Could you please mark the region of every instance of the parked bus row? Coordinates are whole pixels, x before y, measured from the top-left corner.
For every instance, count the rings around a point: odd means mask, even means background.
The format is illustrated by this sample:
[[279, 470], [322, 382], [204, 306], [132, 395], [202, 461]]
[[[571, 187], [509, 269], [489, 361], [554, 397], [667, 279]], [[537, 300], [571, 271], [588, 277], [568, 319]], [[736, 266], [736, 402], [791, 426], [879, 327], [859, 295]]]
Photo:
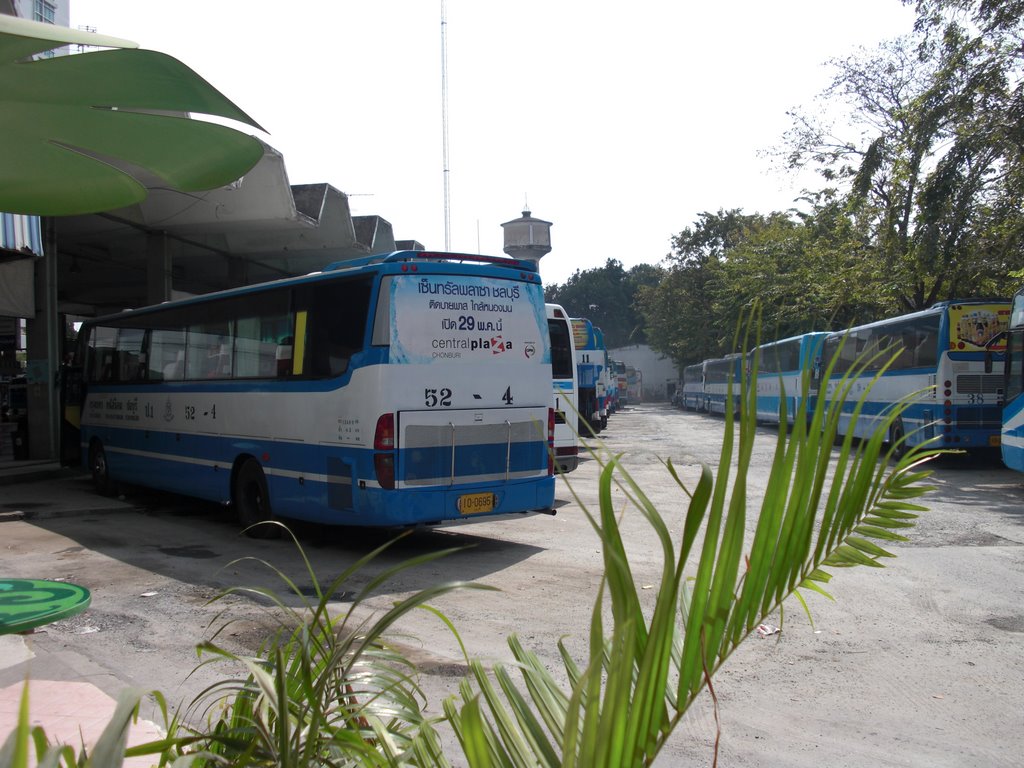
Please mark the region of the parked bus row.
[[[904, 448], [938, 437], [937, 446], [969, 449], [999, 447], [1003, 422], [1004, 382], [1005, 334], [1012, 313], [1009, 301], [962, 301], [940, 302], [929, 309], [833, 332], [812, 332], [763, 344], [747, 353], [706, 360], [684, 368], [678, 402], [684, 409], [719, 414], [726, 412], [729, 383], [733, 383], [734, 407], [738, 405], [741, 374], [750, 371], [758, 359], [756, 405], [758, 421], [778, 424], [784, 411], [789, 424], [796, 418], [808, 418], [820, 396], [831, 402], [845, 377], [850, 377], [852, 396], [844, 403], [839, 421], [839, 434], [866, 437], [903, 398], [911, 398], [907, 407], [891, 427], [889, 441]], [[861, 394], [868, 391], [855, 427], [851, 415]], [[810, 373], [808, 398], [801, 399], [803, 371]], [[1024, 300], [1020, 300], [1020, 334], [1024, 337]], [[826, 379], [829, 363], [834, 359], [831, 375]], [[859, 363], [870, 359], [870, 363], [859, 370]]]
[[579, 437], [595, 435], [608, 427], [608, 418], [627, 402], [630, 390], [630, 374], [636, 375], [635, 370], [621, 362], [610, 359], [606, 348], [602, 330], [586, 318], [571, 318], [562, 306], [549, 303], [546, 307], [552, 353], [555, 463], [560, 472], [570, 472], [578, 467]]

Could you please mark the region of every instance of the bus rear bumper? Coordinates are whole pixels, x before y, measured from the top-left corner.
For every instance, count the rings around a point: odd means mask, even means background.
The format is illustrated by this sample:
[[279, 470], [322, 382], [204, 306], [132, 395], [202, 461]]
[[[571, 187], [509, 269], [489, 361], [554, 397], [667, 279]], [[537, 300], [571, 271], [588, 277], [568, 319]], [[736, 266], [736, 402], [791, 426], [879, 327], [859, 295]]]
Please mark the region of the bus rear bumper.
[[[550, 512], [554, 504], [554, 476], [541, 480], [507, 484], [497, 487], [471, 485], [454, 488], [405, 489], [399, 493], [375, 488], [362, 489], [358, 494], [353, 510], [337, 513], [336, 524], [368, 526], [449, 525], [488, 521], [512, 517], [519, 518], [540, 512]], [[467, 498], [479, 499], [488, 495], [493, 497], [491, 504], [474, 508], [482, 511], [459, 512]]]

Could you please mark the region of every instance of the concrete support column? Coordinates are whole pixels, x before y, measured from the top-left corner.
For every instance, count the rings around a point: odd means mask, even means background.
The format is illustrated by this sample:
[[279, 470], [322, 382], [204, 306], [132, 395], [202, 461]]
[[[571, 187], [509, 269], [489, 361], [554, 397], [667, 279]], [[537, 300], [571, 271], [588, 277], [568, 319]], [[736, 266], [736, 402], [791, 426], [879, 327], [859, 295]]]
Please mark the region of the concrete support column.
[[172, 299], [172, 257], [169, 238], [162, 232], [148, 232], [146, 236], [147, 270], [147, 305], [157, 304]]
[[34, 317], [27, 319], [26, 328], [28, 423], [29, 458], [45, 460], [58, 459], [59, 411], [59, 390], [57, 377], [63, 330], [59, 321], [57, 309], [57, 253], [54, 220], [46, 217], [42, 221], [43, 235], [43, 257], [35, 260], [35, 295], [36, 311]]

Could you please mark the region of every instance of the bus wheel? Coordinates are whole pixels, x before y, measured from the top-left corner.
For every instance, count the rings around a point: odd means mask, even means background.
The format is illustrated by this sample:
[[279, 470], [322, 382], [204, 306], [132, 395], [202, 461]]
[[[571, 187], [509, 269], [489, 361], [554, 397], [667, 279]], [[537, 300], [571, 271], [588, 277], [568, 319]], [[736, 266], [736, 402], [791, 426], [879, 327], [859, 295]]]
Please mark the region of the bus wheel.
[[905, 440], [905, 433], [901, 418], [897, 419], [891, 427], [890, 439], [890, 443], [893, 448], [893, 454], [894, 458], [899, 459], [903, 457], [908, 451], [908, 447]]
[[94, 440], [90, 445], [89, 454], [89, 466], [94, 487], [97, 493], [106, 496], [114, 495], [114, 483], [110, 478], [108, 465], [102, 443], [98, 440]]
[[244, 462], [236, 474], [233, 491], [233, 498], [238, 520], [247, 536], [258, 539], [268, 539], [275, 538], [280, 534], [279, 526], [268, 524], [273, 518], [271, 510], [269, 494], [263, 470], [255, 460], [249, 459]]

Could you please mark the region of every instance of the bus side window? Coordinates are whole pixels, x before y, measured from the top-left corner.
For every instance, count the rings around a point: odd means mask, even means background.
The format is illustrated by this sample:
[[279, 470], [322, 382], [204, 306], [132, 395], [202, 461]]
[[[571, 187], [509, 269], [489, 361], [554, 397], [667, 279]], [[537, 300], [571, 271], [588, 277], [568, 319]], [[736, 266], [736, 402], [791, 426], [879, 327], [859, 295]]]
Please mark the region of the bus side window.
[[95, 326], [91, 328], [87, 344], [87, 358], [88, 382], [107, 382], [114, 379], [115, 349], [118, 329], [104, 326]]
[[280, 343], [276, 346], [275, 354], [276, 368], [276, 375], [279, 377], [285, 377], [289, 375], [292, 369], [293, 349], [293, 337], [289, 336], [282, 339]]
[[179, 381], [184, 378], [185, 360], [185, 336], [184, 331], [177, 329], [155, 329], [151, 332], [149, 353], [150, 379], [169, 381]]
[[327, 282], [314, 286], [305, 298], [309, 311], [307, 328], [308, 347], [307, 352], [308, 374], [315, 377], [336, 377], [347, 371], [351, 356], [362, 349], [367, 322], [371, 286], [367, 280], [342, 280]]
[[119, 330], [116, 348], [117, 352], [117, 365], [113, 373], [113, 380], [123, 383], [136, 381], [144, 379], [145, 359], [144, 343], [145, 333], [143, 329], [122, 327]]
[[186, 378], [190, 380], [215, 379], [230, 378], [232, 369], [232, 338], [227, 322], [195, 325], [189, 328], [186, 339]]
[[938, 364], [938, 322], [926, 322], [918, 326], [918, 340], [915, 353], [915, 365], [932, 367]]

